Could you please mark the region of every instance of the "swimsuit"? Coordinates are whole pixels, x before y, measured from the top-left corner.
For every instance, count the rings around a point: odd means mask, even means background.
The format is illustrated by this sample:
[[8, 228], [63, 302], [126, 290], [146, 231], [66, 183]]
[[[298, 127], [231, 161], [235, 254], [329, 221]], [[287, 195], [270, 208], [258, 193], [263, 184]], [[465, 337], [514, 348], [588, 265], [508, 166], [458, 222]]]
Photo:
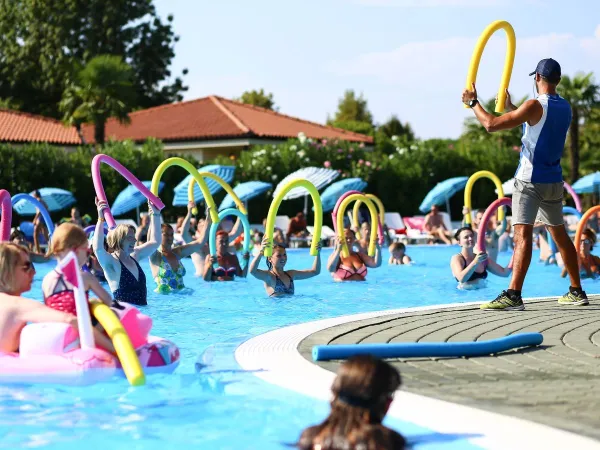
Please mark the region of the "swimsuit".
[[132, 273], [127, 268], [119, 258], [119, 262], [121, 267], [121, 276], [119, 282], [118, 288], [113, 292], [113, 296], [116, 301], [121, 301], [136, 305], [147, 305], [147, 296], [146, 279], [145, 274], [137, 261], [132, 258], [134, 261], [138, 269], [138, 279], [136, 280]]
[[276, 280], [273, 292], [270, 296], [279, 295], [294, 295], [294, 284], [293, 279], [287, 272], [283, 272], [289, 277], [290, 281], [289, 287], [286, 287], [285, 284], [278, 275], [272, 272], [276, 279]]
[[[50, 296], [44, 298], [45, 305], [53, 309], [71, 314], [77, 316], [77, 312], [75, 300], [74, 290], [68, 287], [65, 281], [62, 273], [55, 271], [59, 276], [59, 277]], [[91, 316], [92, 326], [96, 326], [98, 322], [96, 318], [92, 315]], [[86, 290], [86, 299], [89, 300], [88, 292]]]
[[156, 293], [168, 293], [179, 290], [186, 288], [183, 281], [183, 276], [185, 276], [186, 272], [185, 268], [177, 257], [178, 263], [177, 270], [173, 270], [170, 264], [163, 254], [161, 260], [159, 267], [158, 273], [154, 280], [157, 284]]
[[213, 275], [216, 277], [229, 277], [233, 278], [237, 273], [237, 268], [235, 267], [230, 267], [226, 269], [220, 266], [218, 267], [213, 269]]
[[[486, 269], [485, 268], [483, 272], [478, 272], [474, 271], [470, 277], [466, 282], [469, 282], [474, 281], [480, 279], [486, 279], [488, 274]], [[463, 259], [464, 263], [463, 269], [467, 266], [467, 262], [465, 258], [461, 253], [457, 254]], [[459, 280], [455, 278], [457, 281]]]

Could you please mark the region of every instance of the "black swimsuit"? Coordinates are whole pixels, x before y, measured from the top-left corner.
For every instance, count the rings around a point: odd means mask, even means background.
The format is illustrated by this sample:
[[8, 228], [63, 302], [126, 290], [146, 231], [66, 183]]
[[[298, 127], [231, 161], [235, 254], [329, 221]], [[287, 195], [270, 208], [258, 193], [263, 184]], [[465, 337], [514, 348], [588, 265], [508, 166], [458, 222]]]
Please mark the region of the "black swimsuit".
[[121, 267], [121, 275], [118, 287], [113, 293], [114, 300], [121, 301], [135, 305], [147, 305], [147, 291], [145, 274], [137, 261], [133, 259], [138, 269], [138, 279], [136, 280], [130, 270], [119, 260]]
[[[480, 273], [476, 271], [475, 270], [467, 281], [465, 282], [469, 282], [474, 281], [478, 279], [486, 279], [488, 274], [486, 269], [484, 269], [484, 271]], [[463, 255], [460, 252], [458, 255], [463, 259], [464, 263], [463, 269], [467, 266], [467, 262]], [[458, 282], [459, 280], [455, 278]]]

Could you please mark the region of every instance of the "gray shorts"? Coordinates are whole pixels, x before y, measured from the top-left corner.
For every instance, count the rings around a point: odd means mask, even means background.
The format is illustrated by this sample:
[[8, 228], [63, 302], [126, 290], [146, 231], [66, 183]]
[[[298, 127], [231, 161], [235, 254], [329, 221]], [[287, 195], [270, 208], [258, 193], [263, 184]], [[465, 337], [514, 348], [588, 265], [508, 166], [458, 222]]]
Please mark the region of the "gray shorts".
[[563, 183], [531, 183], [515, 179], [514, 188], [512, 198], [512, 224], [526, 224], [533, 225], [537, 220], [547, 225], [552, 226], [564, 225], [563, 212], [563, 201], [564, 190]]

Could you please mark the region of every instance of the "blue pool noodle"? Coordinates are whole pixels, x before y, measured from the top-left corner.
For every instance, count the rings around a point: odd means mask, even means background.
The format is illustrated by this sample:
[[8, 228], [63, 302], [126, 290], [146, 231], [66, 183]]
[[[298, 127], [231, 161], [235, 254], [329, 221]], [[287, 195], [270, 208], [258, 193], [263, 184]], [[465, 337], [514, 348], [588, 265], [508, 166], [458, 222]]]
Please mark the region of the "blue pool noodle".
[[388, 343], [366, 344], [334, 345], [324, 345], [314, 346], [312, 350], [313, 361], [318, 361], [346, 359], [353, 356], [367, 354], [382, 358], [434, 357], [463, 357], [482, 356], [505, 351], [516, 348], [539, 345], [544, 341], [541, 333], [520, 333], [504, 337], [485, 341], [467, 342], [404, 343], [392, 344]]

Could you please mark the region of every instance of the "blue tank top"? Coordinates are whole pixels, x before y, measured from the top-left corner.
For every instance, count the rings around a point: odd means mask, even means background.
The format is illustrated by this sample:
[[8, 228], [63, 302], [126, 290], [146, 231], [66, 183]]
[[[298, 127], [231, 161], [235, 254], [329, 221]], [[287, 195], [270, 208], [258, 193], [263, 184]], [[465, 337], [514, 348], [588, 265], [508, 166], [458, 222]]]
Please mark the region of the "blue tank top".
[[138, 279], [136, 279], [126, 266], [119, 260], [121, 267], [121, 274], [118, 287], [113, 293], [114, 299], [135, 305], [147, 305], [147, 291], [145, 274], [137, 261], [134, 259], [136, 265], [138, 270]]
[[568, 131], [572, 117], [571, 107], [567, 101], [558, 95], [543, 94], [538, 96], [537, 100], [543, 108], [543, 114], [539, 122], [533, 127], [524, 122], [523, 127], [522, 147], [519, 164], [514, 178], [524, 182], [539, 183], [562, 183], [562, 169], [560, 163]]

